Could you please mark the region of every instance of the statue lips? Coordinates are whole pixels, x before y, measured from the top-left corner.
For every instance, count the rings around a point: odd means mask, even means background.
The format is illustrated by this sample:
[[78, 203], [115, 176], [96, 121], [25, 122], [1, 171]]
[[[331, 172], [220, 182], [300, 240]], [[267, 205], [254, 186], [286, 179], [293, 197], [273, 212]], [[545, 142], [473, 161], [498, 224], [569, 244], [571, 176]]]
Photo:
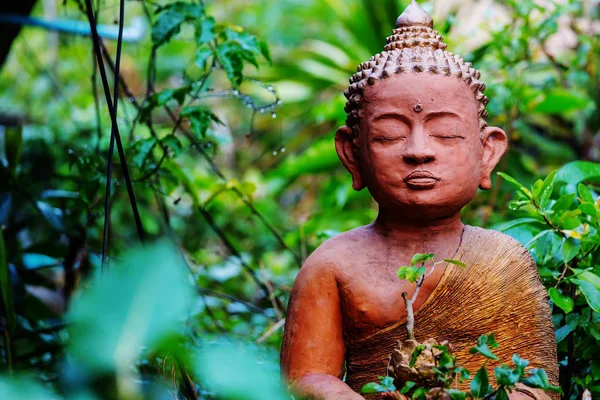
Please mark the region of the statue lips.
[[436, 186], [441, 179], [430, 172], [426, 170], [416, 170], [411, 172], [408, 176], [404, 178], [404, 181], [410, 188], [418, 190], [425, 190], [430, 189]]

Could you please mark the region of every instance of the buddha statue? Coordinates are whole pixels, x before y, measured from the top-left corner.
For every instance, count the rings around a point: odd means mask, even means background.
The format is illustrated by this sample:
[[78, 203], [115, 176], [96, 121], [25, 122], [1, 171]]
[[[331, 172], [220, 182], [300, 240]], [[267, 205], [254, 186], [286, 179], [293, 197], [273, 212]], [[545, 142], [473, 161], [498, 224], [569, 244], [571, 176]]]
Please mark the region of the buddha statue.
[[[531, 255], [517, 241], [501, 233], [462, 224], [460, 211], [475, 196], [478, 189], [491, 189], [491, 173], [507, 148], [507, 137], [502, 128], [487, 126], [485, 86], [478, 71], [460, 57], [447, 51], [443, 40], [433, 28], [433, 20], [414, 0], [401, 16], [383, 51], [360, 65], [347, 90], [346, 125], [338, 129], [335, 140], [336, 150], [345, 168], [351, 173], [354, 190], [367, 188], [380, 209], [374, 223], [335, 236], [323, 244], [308, 258], [297, 276], [289, 304], [281, 355], [282, 371], [295, 391], [309, 398], [339, 400], [363, 399], [359, 393], [362, 386], [386, 374], [388, 358], [399, 340], [406, 339], [406, 314], [402, 294], [413, 296], [415, 285], [397, 278], [398, 266], [408, 265], [415, 253], [434, 253], [437, 259], [454, 259], [466, 264], [465, 268], [441, 263], [423, 283], [414, 304], [414, 335], [420, 342], [431, 338], [452, 343], [458, 362], [474, 374], [484, 363], [468, 354], [480, 335], [493, 332], [500, 346], [495, 352], [507, 364], [515, 353], [530, 361], [529, 367], [545, 369], [552, 384], [557, 385], [558, 375], [555, 339], [547, 296]], [[532, 389], [511, 393], [510, 398], [555, 398], [554, 394]], [[499, 363], [489, 360], [486, 367], [493, 378], [493, 370]], [[378, 398], [384, 395], [364, 395], [368, 398]]]

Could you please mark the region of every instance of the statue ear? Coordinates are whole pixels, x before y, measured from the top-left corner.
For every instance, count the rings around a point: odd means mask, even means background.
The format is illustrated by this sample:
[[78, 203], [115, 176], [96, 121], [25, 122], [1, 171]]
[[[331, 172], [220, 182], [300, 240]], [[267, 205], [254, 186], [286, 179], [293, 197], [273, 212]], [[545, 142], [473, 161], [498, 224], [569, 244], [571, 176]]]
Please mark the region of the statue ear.
[[480, 182], [480, 188], [484, 190], [490, 189], [492, 185], [491, 180], [491, 175], [494, 169], [507, 149], [507, 135], [503, 130], [497, 127], [487, 127], [484, 129], [483, 150], [483, 159]]
[[338, 155], [346, 169], [350, 172], [353, 182], [353, 188], [358, 191], [362, 190], [365, 186], [361, 175], [359, 161], [353, 147], [353, 133], [350, 127], [346, 126], [342, 126], [336, 131], [335, 142], [336, 150]]

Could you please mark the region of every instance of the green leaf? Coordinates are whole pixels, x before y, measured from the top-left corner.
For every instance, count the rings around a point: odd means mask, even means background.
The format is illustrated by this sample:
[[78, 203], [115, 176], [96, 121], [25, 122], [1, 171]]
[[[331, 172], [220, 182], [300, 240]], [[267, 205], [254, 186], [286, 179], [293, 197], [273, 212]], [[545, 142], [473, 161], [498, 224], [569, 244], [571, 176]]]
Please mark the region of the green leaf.
[[51, 226], [55, 229], [60, 232], [65, 232], [65, 227], [63, 223], [63, 217], [64, 215], [62, 209], [52, 207], [50, 204], [41, 201], [37, 201], [36, 204], [39, 211]]
[[0, 399], [12, 400], [23, 399], [48, 400], [59, 400], [58, 396], [52, 393], [41, 385], [38, 381], [17, 376], [0, 376]]
[[515, 188], [520, 189], [524, 188], [525, 187], [514, 178], [507, 174], [502, 172], [498, 172], [497, 174], [503, 178], [506, 181], [514, 186]]
[[494, 333], [490, 333], [487, 337], [487, 343], [491, 348], [495, 349], [499, 347], [499, 345], [497, 341], [496, 342]]
[[489, 379], [487, 371], [483, 365], [479, 370], [471, 382], [470, 387], [470, 391], [474, 398], [484, 398], [488, 392], [489, 384]]
[[569, 238], [565, 240], [561, 249], [561, 254], [562, 258], [565, 263], [569, 263], [579, 252], [581, 247], [581, 242], [573, 238]]
[[16, 315], [13, 300], [13, 294], [11, 276], [8, 261], [8, 257], [3, 235], [3, 231], [0, 227], [0, 289], [2, 297], [2, 303], [4, 307], [4, 314], [6, 317], [10, 337], [14, 334], [16, 327]]
[[460, 267], [465, 268], [466, 266], [466, 264], [465, 264], [460, 261], [452, 259], [444, 259], [443, 261], [451, 264], [456, 265]]
[[219, 62], [226, 73], [229, 80], [235, 89], [242, 83], [243, 77], [242, 73], [244, 64], [243, 59], [243, 52], [239, 45], [233, 42], [223, 42], [217, 47], [216, 52]]
[[555, 335], [557, 344], [563, 341], [569, 334], [575, 330], [579, 321], [579, 314], [568, 314], [566, 320], [566, 324], [555, 331]]
[[202, 17], [204, 12], [204, 8], [201, 4], [184, 2], [179, 1], [174, 3], [169, 4], [157, 10], [158, 15], [152, 27], [152, 31], [151, 35], [153, 44], [155, 48], [160, 46], [167, 42], [180, 31], [182, 22], [192, 22]]
[[133, 145], [134, 152], [131, 158], [133, 164], [138, 168], [142, 168], [150, 157], [152, 151], [157, 143], [156, 139], [152, 137], [148, 138], [142, 139], [136, 141]]
[[183, 147], [180, 140], [175, 136], [173, 135], [168, 135], [161, 140], [161, 143], [165, 146], [166, 146], [172, 150], [175, 157], [179, 156], [182, 152], [183, 151]]
[[454, 369], [454, 373], [459, 375], [459, 381], [461, 382], [470, 378], [471, 376], [470, 372], [465, 368], [460, 366]]
[[406, 274], [405, 278], [408, 282], [413, 283], [415, 283], [420, 277], [424, 275], [426, 271], [426, 267], [408, 267], [406, 270]]
[[578, 193], [582, 203], [594, 203], [594, 198], [589, 188], [585, 185], [581, 183], [579, 183], [577, 187]]
[[478, 353], [489, 359], [498, 360], [498, 357], [492, 352], [488, 346], [488, 341], [490, 346], [496, 347], [497, 349], [498, 345], [493, 336], [493, 334], [489, 335], [490, 336], [485, 335], [481, 335], [478, 339], [478, 345], [470, 349], [470, 354], [474, 354]]
[[525, 369], [529, 364], [529, 360], [523, 359], [519, 356], [520, 355], [514, 354], [512, 358], [512, 360], [515, 366], [514, 371], [515, 371], [521, 375], [524, 373]]
[[397, 390], [394, 384], [394, 378], [390, 376], [379, 376], [378, 379], [380, 380], [380, 384], [389, 391], [391, 391], [389, 392]]
[[503, 232], [511, 229], [521, 225], [532, 224], [544, 224], [544, 222], [540, 220], [535, 218], [528, 217], [526, 218], [520, 218], [494, 225], [491, 229], [501, 232]]
[[506, 390], [507, 389], [501, 388], [498, 389], [495, 396], [495, 400], [509, 400], [508, 394]]
[[539, 369], [535, 368], [528, 371], [529, 375], [528, 377], [521, 380], [522, 383], [529, 387], [542, 389], [546, 390], [556, 388], [550, 384], [548, 380], [547, 375], [544, 369]]
[[22, 145], [23, 141], [22, 128], [20, 125], [19, 127], [9, 128], [5, 129], [4, 136], [4, 151], [8, 167], [14, 172], [20, 162], [22, 153]]
[[213, 56], [213, 50], [207, 47], [203, 47], [197, 50], [195, 57], [195, 64], [203, 70], [207, 68], [207, 62], [210, 57]]
[[466, 393], [461, 391], [457, 389], [446, 389], [452, 400], [466, 400]]
[[214, 123], [221, 125], [224, 123], [206, 106], [188, 106], [183, 108], [180, 115], [190, 120], [192, 130], [198, 138], [204, 138], [210, 126]]
[[553, 172], [549, 174], [543, 182], [539, 195], [538, 199], [538, 203], [541, 209], [545, 210], [551, 195], [553, 191], [555, 177], [557, 172], [553, 170]]
[[425, 400], [427, 397], [427, 392], [425, 388], [420, 387], [418, 388], [417, 388], [413, 394], [412, 399], [415, 400]]
[[225, 399], [253, 399], [286, 400], [292, 398], [285, 391], [279, 378], [278, 369], [274, 363], [268, 363], [264, 361], [265, 357], [260, 350], [250, 345], [239, 343], [231, 343], [231, 339], [224, 339], [219, 342], [203, 343], [202, 348], [195, 357], [196, 361], [196, 370], [202, 385], [210, 390], [212, 398]]
[[576, 279], [572, 279], [572, 282], [579, 286], [579, 288], [584, 295], [589, 305], [595, 312], [600, 313], [600, 290], [591, 283], [583, 280]]
[[272, 61], [269, 49], [267, 43], [264, 41], [259, 41], [260, 52], [270, 65], [272, 62]]
[[31, 270], [46, 267], [59, 265], [62, 263], [57, 259], [43, 254], [27, 253], [22, 255], [22, 260], [24, 265], [26, 269]]
[[592, 203], [581, 203], [578, 208], [584, 214], [590, 216], [594, 219], [597, 218], [597, 211], [595, 205]]
[[498, 385], [507, 386], [513, 385], [518, 382], [520, 378], [520, 374], [515, 372], [505, 364], [502, 364], [494, 369], [494, 374]]
[[212, 41], [214, 37], [215, 20], [211, 17], [207, 17], [196, 22], [196, 28], [195, 33], [196, 43], [200, 45]]
[[426, 346], [422, 344], [420, 344], [416, 346], [411, 356], [411, 361], [410, 359], [409, 367], [414, 367], [416, 363], [418, 358], [426, 348]]
[[110, 269], [106, 272], [78, 297], [74, 298], [68, 318], [71, 323], [69, 330], [69, 354], [79, 367], [83, 366], [91, 372], [106, 372], [127, 368], [138, 360], [140, 346], [150, 347], [169, 334], [181, 328], [181, 322], [188, 314], [195, 295], [188, 278], [188, 271], [183, 258], [173, 246], [165, 243], [158, 243], [130, 252], [118, 262], [111, 263]]
[[552, 207], [552, 209], [557, 214], [565, 210], [569, 210], [573, 203], [576, 197], [576, 193], [569, 193], [562, 196], [556, 201]]
[[416, 383], [411, 381], [406, 381], [408, 382], [405, 382], [400, 391], [400, 394], [405, 394], [412, 390], [416, 385]]
[[567, 164], [558, 170], [556, 177], [556, 181], [562, 183], [575, 185], [581, 182], [593, 181], [596, 182], [600, 181], [600, 164], [586, 161], [574, 161]]
[[361, 389], [360, 393], [368, 394], [375, 393], [381, 393], [387, 391], [383, 387], [383, 386], [379, 384], [374, 382], [370, 382], [370, 383], [365, 384]]
[[590, 271], [587, 271], [579, 269], [573, 269], [573, 271], [577, 274], [577, 278], [588, 282], [595, 286], [599, 291], [600, 289], [600, 276], [597, 275]]
[[568, 314], [572, 311], [574, 307], [574, 303], [573, 299], [569, 297], [562, 294], [558, 289], [554, 288], [550, 288], [548, 291], [549, 295], [552, 300], [554, 304], [561, 308], [564, 312]]
[[397, 272], [397, 274], [398, 278], [403, 280], [406, 279], [407, 273], [407, 271], [409, 267], [405, 266], [400, 266]]
[[411, 266], [414, 266], [420, 263], [424, 263], [429, 260], [431, 260], [434, 258], [434, 254], [430, 253], [425, 254], [417, 253], [412, 258], [411, 262]]
[[563, 114], [570, 111], [579, 110], [586, 108], [590, 102], [584, 95], [573, 93], [565, 89], [559, 88], [551, 90], [545, 94], [544, 99], [536, 105], [532, 111], [547, 114]]

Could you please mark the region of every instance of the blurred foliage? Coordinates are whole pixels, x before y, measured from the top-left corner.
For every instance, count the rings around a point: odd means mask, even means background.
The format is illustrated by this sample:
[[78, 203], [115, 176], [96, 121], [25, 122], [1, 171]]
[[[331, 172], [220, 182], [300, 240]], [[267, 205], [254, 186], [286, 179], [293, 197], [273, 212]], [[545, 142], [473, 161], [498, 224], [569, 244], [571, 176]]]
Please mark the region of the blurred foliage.
[[[118, 119], [144, 230], [150, 240], [167, 235], [174, 249], [150, 246], [127, 258], [124, 253], [139, 243], [118, 159], [113, 170], [108, 273], [100, 280], [105, 173], [111, 126], [89, 38], [67, 35], [54, 36], [37, 28], [24, 28], [0, 74], [0, 227], [0, 279], [4, 315], [2, 357], [7, 372], [26, 374], [42, 383], [0, 381], [0, 398], [46, 390], [49, 397], [116, 398], [191, 396], [189, 376], [194, 378], [200, 398], [216, 392], [223, 398], [278, 398], [280, 390], [268, 376], [277, 375], [276, 361], [289, 291], [302, 260], [328, 237], [372, 221], [377, 212], [367, 191], [356, 193], [332, 146], [334, 130], [345, 122], [343, 90], [357, 65], [381, 50], [407, 0], [272, 0], [254, 4], [244, 0], [125, 2], [126, 26], [142, 16], [149, 32], [141, 43], [124, 43], [121, 66], [122, 85]], [[529, 0], [500, 2], [492, 12], [468, 16], [465, 11], [479, 3], [464, 0], [453, 3], [436, 25], [453, 49], [461, 46], [460, 28], [471, 25], [480, 43], [460, 53], [480, 70], [488, 87], [490, 124], [501, 126], [509, 133], [512, 148], [497, 168], [527, 186], [572, 160], [597, 161], [600, 156], [598, 4], [571, 0], [540, 3]], [[563, 270], [559, 255], [534, 251], [553, 300], [562, 370], [572, 372], [572, 398], [600, 379], [591, 351], [597, 347], [597, 313], [589, 302], [592, 289], [579, 273], [598, 274], [581, 238], [580, 245], [547, 227], [548, 249], [562, 248], [581, 263]], [[480, 193], [464, 211], [464, 221], [486, 227], [512, 222], [522, 212], [508, 208], [515, 189], [503, 179], [497, 179], [492, 191]], [[589, 229], [591, 203], [596, 204], [596, 186], [590, 185], [590, 195], [561, 206], [573, 231]], [[56, 5], [59, 18], [87, 22], [82, 1], [68, 0]], [[94, 0], [99, 23], [112, 24], [119, 18], [117, 0]], [[545, 227], [531, 221], [504, 229], [526, 244]], [[114, 60], [116, 43], [104, 41], [108, 58]], [[569, 39], [560, 52], [552, 44], [556, 37]], [[597, 175], [584, 173], [585, 167], [578, 182], [591, 183]], [[577, 356], [568, 361], [569, 343], [574, 340]], [[506, 16], [499, 23], [488, 23], [489, 14]], [[443, 2], [422, 3], [430, 10], [442, 8]], [[569, 184], [552, 192], [578, 193]], [[524, 203], [531, 219], [543, 216]], [[574, 287], [573, 308], [567, 299]], [[185, 308], [185, 320], [174, 321]], [[33, 14], [43, 16], [41, 3]], [[565, 276], [556, 285], [556, 271]], [[226, 334], [226, 343], [212, 339]]]

